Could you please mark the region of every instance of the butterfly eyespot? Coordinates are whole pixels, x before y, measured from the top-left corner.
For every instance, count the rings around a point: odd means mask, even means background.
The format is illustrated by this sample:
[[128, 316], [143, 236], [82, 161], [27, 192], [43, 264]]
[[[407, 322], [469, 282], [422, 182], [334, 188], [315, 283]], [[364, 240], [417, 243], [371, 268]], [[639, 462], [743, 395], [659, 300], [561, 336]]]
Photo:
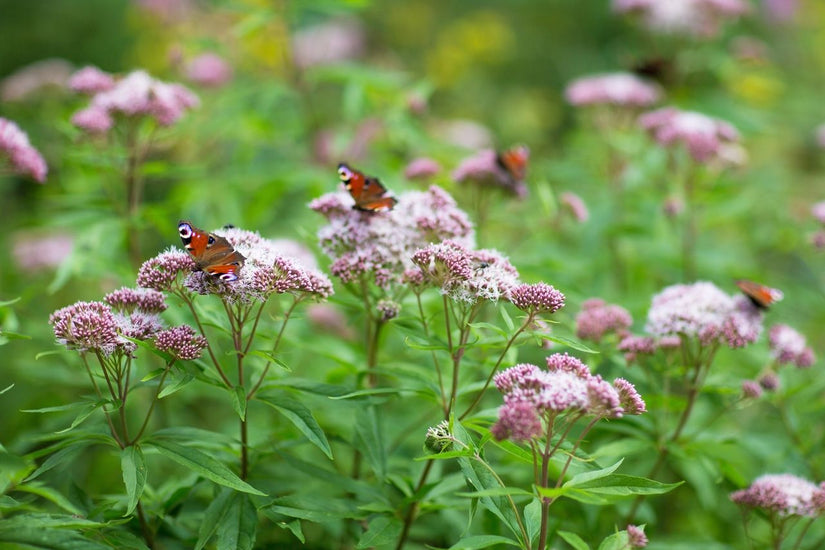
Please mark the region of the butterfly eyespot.
[[179, 234], [182, 239], [187, 239], [191, 238], [193, 233], [192, 229], [190, 225], [185, 223], [183, 223], [178, 226]]
[[215, 240], [215, 238], [211, 235], [209, 235], [208, 240], [207, 246], [210, 246], [214, 244]]
[[225, 282], [230, 282], [234, 281], [238, 279], [238, 276], [234, 273], [224, 273], [218, 276], [219, 279]]

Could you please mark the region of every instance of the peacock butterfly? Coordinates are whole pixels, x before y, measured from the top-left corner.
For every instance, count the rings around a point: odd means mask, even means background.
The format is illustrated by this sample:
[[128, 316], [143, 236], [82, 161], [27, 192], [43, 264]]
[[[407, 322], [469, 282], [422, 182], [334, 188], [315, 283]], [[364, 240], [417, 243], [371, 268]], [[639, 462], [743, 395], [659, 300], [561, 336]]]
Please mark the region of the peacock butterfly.
[[507, 150], [496, 153], [496, 163], [501, 170], [505, 173], [508, 179], [508, 184], [514, 187], [524, 181], [526, 175], [529, 156], [529, 148], [524, 145], [516, 145]]
[[184, 246], [191, 255], [196, 264], [196, 270], [205, 272], [227, 282], [236, 281], [239, 277], [239, 272], [246, 258], [234, 249], [226, 238], [204, 231], [195, 227], [188, 221], [180, 221], [178, 225], [179, 233]]
[[398, 200], [389, 195], [385, 186], [375, 177], [367, 177], [361, 172], [350, 167], [344, 163], [339, 163], [338, 168], [338, 175], [355, 202], [353, 208], [364, 212], [379, 212], [392, 210]]
[[783, 299], [783, 294], [781, 290], [769, 287], [749, 280], [740, 279], [735, 281], [736, 284], [739, 288], [753, 304], [756, 307], [760, 309], [766, 309], [774, 303]]

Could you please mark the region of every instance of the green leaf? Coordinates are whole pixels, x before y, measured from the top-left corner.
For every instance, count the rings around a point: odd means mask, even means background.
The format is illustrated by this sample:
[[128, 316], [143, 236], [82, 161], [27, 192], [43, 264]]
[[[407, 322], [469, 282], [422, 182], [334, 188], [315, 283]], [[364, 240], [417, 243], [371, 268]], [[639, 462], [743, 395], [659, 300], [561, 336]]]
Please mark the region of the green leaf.
[[582, 538], [578, 535], [574, 533], [566, 531], [557, 531], [558, 535], [569, 544], [576, 550], [590, 550], [590, 548]]
[[[103, 526], [92, 522], [70, 518], [61, 521], [54, 516], [47, 516], [40, 514], [28, 514], [0, 520], [0, 543], [21, 544], [51, 550], [112, 550], [109, 546], [87, 539], [77, 529], [84, 527]], [[73, 527], [67, 529], [62, 527]]]
[[621, 459], [611, 466], [598, 470], [581, 473], [575, 476], [564, 484], [564, 487], [575, 487], [583, 485], [589, 482], [597, 480], [608, 476], [614, 472], [622, 463], [624, 459]]
[[621, 531], [605, 538], [599, 546], [597, 550], [626, 550], [629, 546], [629, 539], [626, 531]]
[[333, 459], [332, 452], [325, 434], [316, 421], [311, 412], [308, 408], [298, 401], [282, 394], [277, 395], [268, 393], [264, 394], [259, 393], [256, 398], [273, 407], [293, 423], [307, 438], [312, 443], [324, 452], [329, 459]]
[[67, 512], [81, 517], [85, 513], [80, 509], [65, 496], [59, 492], [47, 486], [36, 482], [19, 485], [15, 487], [15, 491], [25, 492], [37, 495], [53, 503]]
[[160, 392], [158, 396], [161, 399], [169, 396], [181, 390], [196, 380], [196, 378], [193, 374], [186, 372], [179, 374], [172, 374], [172, 380], [167, 382], [165, 386]]
[[405, 338], [405, 344], [412, 349], [417, 350], [427, 351], [432, 350], [449, 350], [449, 346], [445, 343], [431, 344], [423, 343], [418, 339], [414, 339], [409, 336]]
[[133, 445], [123, 449], [121, 452], [121, 463], [122, 475], [128, 498], [127, 510], [123, 516], [128, 516], [132, 514], [136, 507], [143, 492], [147, 476], [147, 470], [143, 454], [139, 446]]
[[495, 545], [502, 544], [519, 547], [520, 545], [515, 541], [506, 537], [494, 535], [481, 535], [477, 536], [471, 536], [462, 539], [449, 548], [449, 550], [474, 550], [489, 547]]
[[84, 439], [65, 447], [50, 455], [25, 481], [30, 481], [35, 479], [44, 473], [65, 462], [71, 461], [78, 453], [94, 442]]
[[267, 495], [256, 489], [241, 479], [223, 464], [199, 450], [183, 446], [167, 440], [154, 437], [145, 442], [145, 446], [152, 446], [165, 456], [198, 474], [220, 485], [243, 492], [263, 496]]
[[541, 505], [539, 500], [534, 498], [530, 503], [525, 506], [523, 516], [530, 541], [534, 541], [540, 532], [541, 524]]
[[635, 495], [644, 495], [661, 494], [666, 493], [681, 485], [684, 482], [670, 483], [664, 483], [641, 477], [620, 474], [616, 474], [605, 478], [596, 479], [581, 483], [574, 488], [579, 489], [586, 489], [593, 493], [608, 495], [620, 495], [624, 496]]
[[436, 454], [433, 454], [417, 457], [413, 460], [418, 461], [438, 460], [451, 459], [465, 457], [471, 457], [475, 456], [474, 452], [470, 449], [464, 449], [457, 451], [447, 451]]
[[350, 399], [364, 396], [379, 395], [395, 395], [399, 394], [404, 390], [393, 388], [372, 388], [370, 389], [366, 389], [354, 391], [338, 396], [331, 396], [330, 399], [335, 400], [339, 400]]
[[288, 530], [303, 544], [305, 543], [305, 537], [303, 533], [300, 521], [298, 519], [288, 522], [275, 522], [280, 528]]
[[212, 499], [204, 513], [202, 521], [198, 531], [198, 538], [195, 546], [195, 550], [201, 550], [208, 542], [216, 532], [219, 524], [227, 513], [232, 501], [232, 497], [235, 493], [230, 489], [226, 488], [222, 488], [216, 498]]
[[500, 496], [510, 496], [514, 495], [534, 497], [533, 493], [527, 491], [523, 489], [515, 487], [497, 487], [474, 492], [460, 492], [456, 493], [456, 496], [473, 498], [479, 498], [493, 496], [497, 497]]
[[303, 497], [289, 496], [275, 499], [271, 504], [261, 509], [264, 514], [274, 521], [280, 521], [284, 518], [277, 518], [276, 515], [280, 515], [309, 521], [317, 523], [323, 523], [336, 520], [360, 518], [364, 515], [353, 506], [350, 500], [342, 500], [326, 497]]
[[9, 331], [0, 331], [0, 337], [11, 339], [25, 340], [29, 340], [32, 338], [31, 336]]
[[62, 430], [57, 431], [56, 433], [60, 434], [69, 432], [84, 421], [98, 409], [103, 407], [107, 404], [112, 402], [109, 400], [102, 400], [88, 404], [85, 409], [82, 409], [74, 419], [70, 425], [70, 426]]
[[383, 515], [375, 518], [369, 522], [368, 529], [361, 537], [357, 544], [356, 548], [361, 549], [384, 545], [392, 543], [398, 540], [403, 526], [401, 521], [394, 517]]
[[232, 388], [232, 404], [233, 408], [241, 420], [245, 420], [247, 406], [246, 389], [241, 385]]
[[292, 369], [275, 354], [271, 351], [263, 350], [253, 350], [247, 355], [253, 355], [262, 357], [266, 359], [282, 369], [287, 372], [292, 372]]
[[21, 300], [21, 297], [17, 297], [10, 300], [2, 301], [0, 301], [0, 307], [6, 307], [15, 303]]
[[592, 354], [596, 354], [600, 353], [575, 340], [560, 336], [543, 334], [542, 338], [556, 343], [564, 345], [581, 352]]
[[367, 460], [377, 477], [382, 481], [386, 476], [387, 458], [383, 435], [376, 406], [371, 405], [357, 408], [355, 422], [355, 439], [354, 444], [362, 453]]
[[1, 395], [7, 392], [12, 389], [15, 385], [13, 382], [12, 384], [2, 390], [0, 390], [0, 395]]
[[258, 521], [256, 508], [247, 494], [234, 493], [230, 499], [230, 503], [218, 524], [217, 531], [217, 550], [251, 550], [254, 546]]
[[515, 331], [515, 325], [507, 310], [508, 309], [502, 306], [499, 310], [502, 317], [509, 331], [512, 333]]
[[474, 329], [485, 328], [493, 331], [503, 338], [507, 338], [508, 333], [503, 329], [497, 325], [491, 323], [485, 322], [475, 322], [468, 325]]
[[42, 358], [43, 357], [60, 354], [64, 351], [62, 350], [52, 350], [48, 351], [40, 352], [35, 355], [35, 359], [36, 361]]
[[8, 488], [17, 486], [21, 481], [25, 479], [34, 468], [33, 462], [28, 458], [9, 453], [4, 450], [0, 452], [0, 494], [5, 493]]

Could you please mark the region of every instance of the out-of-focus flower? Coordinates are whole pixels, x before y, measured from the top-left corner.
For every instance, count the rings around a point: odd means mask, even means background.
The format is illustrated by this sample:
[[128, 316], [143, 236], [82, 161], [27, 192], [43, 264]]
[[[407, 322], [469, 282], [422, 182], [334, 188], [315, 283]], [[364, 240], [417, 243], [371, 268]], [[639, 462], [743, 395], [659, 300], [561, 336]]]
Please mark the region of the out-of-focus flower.
[[45, 160], [42, 156], [30, 143], [27, 135], [12, 121], [0, 117], [0, 160], [7, 159], [13, 172], [28, 176], [42, 184], [45, 180], [48, 170]]
[[582, 305], [582, 310], [576, 315], [576, 332], [578, 338], [599, 342], [608, 332], [615, 332], [620, 338], [627, 335], [627, 330], [632, 324], [632, 317], [626, 309], [618, 305], [608, 304], [603, 300], [598, 298], [592, 298], [585, 301]]
[[200, 55], [191, 60], [187, 65], [186, 70], [186, 75], [187, 79], [194, 83], [207, 87], [218, 87], [222, 86], [231, 80], [233, 74], [232, 67], [220, 56], [212, 52], [208, 52]]
[[460, 147], [472, 150], [486, 148], [490, 147], [493, 142], [492, 134], [488, 128], [474, 121], [459, 119], [438, 121], [432, 130], [432, 134], [438, 136], [447, 143]]
[[668, 107], [644, 114], [639, 119], [640, 123], [661, 146], [672, 147], [680, 144], [686, 147], [688, 152], [696, 162], [705, 163], [715, 162], [724, 163], [724, 145], [738, 142], [740, 133], [729, 123], [700, 113], [689, 111], [682, 111], [672, 107]]
[[570, 213], [577, 222], [584, 223], [588, 221], [589, 217], [589, 211], [586, 204], [580, 196], [571, 192], [567, 191], [560, 194], [560, 202]]
[[422, 157], [412, 160], [405, 168], [404, 173], [406, 178], [412, 180], [420, 179], [425, 180], [434, 176], [441, 171], [441, 167], [439, 163], [431, 158]]
[[661, 93], [658, 87], [630, 73], [611, 73], [590, 76], [579, 78], [568, 85], [565, 91], [565, 98], [571, 105], [580, 106], [600, 105], [604, 104], [637, 108], [650, 106], [659, 100]]
[[442, 293], [456, 301], [471, 304], [486, 300], [495, 301], [502, 298], [507, 299], [519, 283], [517, 271], [504, 256], [494, 250], [471, 250], [452, 240], [447, 240], [440, 243], [430, 245], [415, 252], [412, 256], [412, 261], [423, 273], [425, 282], [441, 289]]
[[632, 548], [645, 548], [648, 544], [648, 539], [643, 530], [639, 527], [635, 525], [628, 525], [626, 529], [628, 537], [628, 542]]
[[769, 49], [767, 44], [763, 41], [752, 36], [739, 36], [732, 40], [731, 45], [732, 54], [738, 59], [744, 61], [757, 63], [761, 63], [767, 60], [769, 56]]
[[115, 80], [112, 75], [94, 66], [86, 66], [72, 74], [68, 82], [69, 88], [76, 92], [92, 95], [112, 89], [115, 84]]
[[825, 230], [818, 230], [811, 235], [810, 239], [811, 243], [815, 248], [820, 249], [825, 249]]
[[238, 279], [231, 282], [225, 282], [202, 271], [192, 272], [184, 282], [186, 288], [199, 294], [218, 294], [228, 301], [236, 303], [248, 303], [267, 300], [271, 295], [288, 293], [300, 298], [309, 297], [325, 299], [334, 293], [331, 281], [319, 271], [303, 266], [299, 259], [284, 255], [275, 243], [262, 237], [257, 233], [233, 227], [216, 230], [211, 233], [225, 238], [245, 259]]
[[795, 364], [797, 367], [804, 368], [810, 367], [814, 362], [815, 358], [813, 350], [806, 345], [806, 340], [804, 336], [789, 326], [782, 324], [778, 324], [771, 327], [768, 333], [769, 345], [772, 355], [779, 364]]
[[651, 355], [655, 353], [657, 349], [656, 342], [653, 337], [647, 337], [631, 335], [627, 335], [621, 339], [617, 347], [618, 350], [624, 352], [624, 356], [628, 364], [635, 362], [639, 355]]
[[742, 382], [742, 390], [743, 396], [747, 398], [751, 398], [755, 399], [760, 397], [763, 393], [763, 389], [757, 381], [751, 380], [746, 380]]
[[821, 224], [825, 224], [825, 201], [821, 201], [814, 204], [811, 208], [811, 213], [814, 218]]
[[407, 96], [407, 106], [410, 112], [415, 115], [421, 115], [425, 113], [428, 107], [427, 98], [423, 95], [419, 93], [412, 93]]
[[[515, 174], [507, 168], [501, 155], [492, 149], [484, 149], [474, 155], [463, 160], [452, 173], [452, 179], [458, 183], [469, 182], [484, 186], [488, 185], [502, 188], [520, 198], [526, 197], [527, 187], [520, 174]], [[529, 153], [525, 147], [525, 154]]]
[[67, 81], [73, 69], [71, 64], [66, 60], [54, 58], [39, 61], [25, 66], [17, 70], [0, 81], [0, 100], [6, 102], [21, 101], [46, 88], [64, 89]]
[[628, 13], [636, 15], [640, 18], [644, 26], [655, 32], [692, 35], [698, 37], [711, 37], [717, 34], [721, 23], [728, 19], [734, 19], [748, 12], [748, 4], [743, 0], [612, 0], [612, 6], [614, 11], [621, 13]]
[[330, 223], [320, 229], [318, 235], [322, 249], [332, 261], [332, 273], [346, 282], [357, 280], [363, 275], [368, 275], [380, 288], [399, 283], [405, 271], [413, 267], [411, 259], [413, 252], [433, 242], [451, 239], [470, 247], [474, 246], [474, 231], [467, 215], [458, 208], [453, 198], [438, 186], [432, 186], [426, 191], [414, 191], [401, 194], [396, 205], [391, 211], [379, 213], [361, 212], [352, 208], [352, 200], [349, 194], [342, 191], [330, 193], [311, 201], [310, 208], [326, 217]]
[[81, 301], [58, 310], [51, 314], [49, 322], [53, 327], [55, 336], [60, 343], [68, 348], [82, 352], [90, 351], [99, 352], [110, 356], [124, 341], [118, 334], [118, 326], [113, 312], [107, 304], [100, 302], [85, 302]]
[[208, 346], [207, 340], [203, 336], [196, 334], [193, 328], [187, 325], [182, 325], [173, 328], [158, 332], [155, 336], [155, 347], [159, 350], [169, 353], [178, 360], [191, 360], [196, 359], [201, 356], [201, 351]]
[[401, 306], [397, 302], [386, 299], [380, 299], [376, 305], [376, 308], [379, 314], [379, 318], [382, 322], [386, 322], [398, 316]]
[[669, 218], [675, 218], [682, 214], [685, 207], [684, 203], [680, 198], [676, 197], [667, 197], [662, 205], [662, 209], [665, 215]]
[[517, 308], [530, 314], [553, 313], [565, 305], [565, 296], [551, 285], [544, 283], [538, 283], [536, 284], [521, 284], [512, 289], [509, 294], [509, 299]]
[[296, 66], [304, 69], [315, 66], [325, 65], [358, 58], [364, 53], [366, 42], [364, 29], [358, 21], [350, 19], [339, 19], [308, 27], [298, 30], [292, 37], [292, 52], [293, 60]]
[[760, 376], [758, 380], [759, 385], [766, 391], [774, 391], [778, 389], [780, 384], [779, 378], [776, 374], [772, 372], [768, 372]]
[[599, 376], [591, 374], [589, 368], [577, 359], [564, 354], [555, 354], [548, 357], [546, 371], [533, 364], [518, 364], [503, 371], [494, 377], [494, 383], [504, 397], [504, 405], [500, 408], [498, 422], [490, 429], [497, 439], [511, 438], [517, 441], [525, 441], [538, 437], [543, 433], [542, 418], [551, 423], [555, 416], [566, 412], [581, 413], [602, 418], [615, 418], [627, 414], [640, 414], [646, 410], [644, 402], [631, 384], [623, 379], [617, 379], [612, 386]]
[[86, 131], [97, 133], [103, 132], [111, 128], [114, 116], [119, 115], [134, 117], [139, 116], [147, 116], [155, 119], [157, 123], [163, 126], [170, 126], [179, 120], [187, 110], [200, 105], [197, 96], [181, 84], [170, 84], [154, 79], [144, 71], [134, 71], [118, 81], [109, 89], [93, 95], [89, 106], [74, 115], [72, 122]]
[[751, 508], [760, 508], [779, 517], [798, 516], [813, 517], [819, 515], [823, 512], [823, 502], [825, 502], [825, 489], [793, 474], [768, 474], [757, 478], [748, 488], [731, 493], [730, 497], [733, 502]]
[[138, 5], [146, 11], [154, 15], [166, 23], [169, 24], [185, 20], [191, 16], [195, 10], [195, 6], [193, 0], [135, 0]]
[[71, 254], [74, 244], [74, 239], [71, 235], [64, 233], [39, 233], [21, 232], [15, 234], [12, 239], [12, 254], [18, 266], [24, 271], [31, 272], [56, 268]]
[[654, 297], [648, 315], [646, 331], [655, 336], [675, 336], [699, 339], [702, 344], [707, 345], [715, 341], [720, 341], [733, 348], [741, 347], [756, 340], [761, 332], [763, 315], [747, 298], [741, 295], [734, 297], [728, 295], [710, 282], [697, 282], [689, 285], [674, 285], [666, 288]]
[[815, 133], [815, 139], [818, 146], [825, 149], [825, 124], [822, 124], [816, 128]]
[[764, 10], [769, 19], [778, 22], [786, 22], [792, 20], [798, 11], [799, 7], [799, 0], [762, 0]]

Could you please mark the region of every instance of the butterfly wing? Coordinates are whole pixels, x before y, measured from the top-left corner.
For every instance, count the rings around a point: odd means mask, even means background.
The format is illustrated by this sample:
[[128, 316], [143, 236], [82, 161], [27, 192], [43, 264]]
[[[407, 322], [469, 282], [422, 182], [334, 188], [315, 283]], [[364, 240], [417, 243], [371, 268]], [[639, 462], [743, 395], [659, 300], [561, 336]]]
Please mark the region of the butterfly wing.
[[240, 270], [246, 258], [234, 249], [230, 243], [223, 237], [202, 230], [195, 227], [187, 221], [181, 221], [178, 226], [180, 236], [184, 246], [192, 256], [198, 269], [226, 281], [233, 281], [238, 279]]
[[782, 300], [784, 294], [780, 290], [748, 280], [744, 280], [740, 279], [735, 281], [740, 290], [746, 295], [757, 308], [763, 309], [767, 308], [776, 302]]
[[339, 177], [355, 202], [354, 208], [362, 211], [373, 212], [388, 211], [392, 209], [397, 202], [395, 198], [387, 194], [389, 190], [376, 178], [366, 176], [361, 172], [341, 163], [338, 167]]
[[523, 182], [526, 177], [527, 167], [529, 159], [529, 149], [523, 145], [518, 145], [496, 154], [496, 162], [500, 168], [506, 172], [514, 182]]

